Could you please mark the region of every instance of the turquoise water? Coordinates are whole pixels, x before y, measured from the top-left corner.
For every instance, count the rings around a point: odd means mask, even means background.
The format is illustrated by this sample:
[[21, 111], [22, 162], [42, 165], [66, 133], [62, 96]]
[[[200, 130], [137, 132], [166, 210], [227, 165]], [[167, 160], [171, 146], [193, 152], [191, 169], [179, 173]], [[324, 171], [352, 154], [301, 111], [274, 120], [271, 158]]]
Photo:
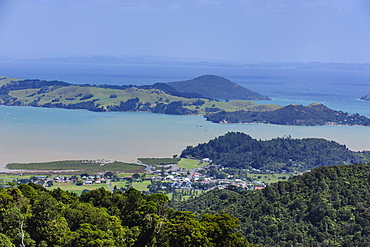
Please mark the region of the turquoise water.
[[188, 145], [195, 145], [231, 131], [239, 131], [244, 132], [258, 139], [268, 139], [290, 135], [294, 138], [313, 137], [318, 137], [336, 141], [346, 145], [353, 150], [370, 150], [370, 127], [327, 126], [311, 127], [304, 127], [250, 124], [216, 124], [205, 121], [202, 116], [179, 116], [159, 114], [122, 112], [100, 113], [78, 110], [52, 109], [44, 108], [0, 106], [0, 122], [1, 126], [0, 133], [1, 138], [0, 147], [0, 167], [4, 167], [8, 162], [29, 162], [74, 159], [111, 159], [129, 162], [135, 161], [139, 157], [168, 157], [179, 153]]
[[[102, 113], [74, 110], [0, 106], [0, 171], [8, 162], [29, 162], [74, 159], [111, 159], [129, 162], [134, 161], [139, 157], [168, 157], [179, 153], [188, 145], [195, 145], [231, 131], [239, 131], [244, 132], [258, 139], [268, 139], [290, 135], [294, 138], [317, 137], [336, 141], [347, 146], [350, 150], [370, 150], [370, 127], [329, 126], [309, 127], [245, 124], [230, 124], [224, 125], [208, 122], [201, 116], [179, 116], [144, 113], [128, 113], [122, 112]], [[139, 85], [188, 79], [205, 74], [214, 74], [226, 77], [252, 90], [271, 97], [272, 101], [260, 101], [256, 103], [276, 103], [281, 105], [296, 104], [306, 105], [315, 102], [322, 103], [334, 109], [352, 113], [359, 113], [370, 118], [370, 103], [358, 99], [370, 91], [370, 71], [309, 70], [274, 68], [200, 67], [188, 67], [153, 65], [48, 64], [28, 63], [8, 63], [0, 62], [0, 75], [21, 78], [57, 79], [75, 83], [116, 84], [134, 84]]]

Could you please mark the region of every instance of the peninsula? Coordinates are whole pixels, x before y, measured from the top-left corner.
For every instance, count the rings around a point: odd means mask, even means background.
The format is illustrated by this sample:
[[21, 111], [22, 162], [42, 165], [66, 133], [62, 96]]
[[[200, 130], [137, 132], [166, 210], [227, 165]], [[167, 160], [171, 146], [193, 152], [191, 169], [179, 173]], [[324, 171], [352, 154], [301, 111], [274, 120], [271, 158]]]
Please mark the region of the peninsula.
[[[108, 111], [140, 111], [158, 113], [184, 115], [190, 115], [203, 114], [223, 110], [227, 111], [246, 110], [257, 111], [279, 109], [281, 106], [271, 104], [259, 105], [251, 101], [244, 99], [268, 99], [268, 97], [255, 93], [224, 78], [218, 76], [206, 75], [185, 82], [157, 83], [150, 85], [137, 86], [131, 85], [94, 85], [86, 84], [82, 85], [66, 83], [61, 81], [23, 80], [12, 78], [0, 77], [0, 104], [15, 106], [27, 106], [57, 108], [78, 109], [84, 109], [103, 112]], [[229, 102], [228, 98], [234, 100]]]
[[207, 120], [217, 123], [263, 123], [283, 125], [311, 126], [316, 125], [349, 125], [370, 126], [370, 119], [364, 116], [333, 110], [321, 104], [315, 103], [308, 106], [292, 105], [284, 107], [274, 104], [258, 104], [250, 100], [265, 100], [269, 98], [249, 90], [225, 78], [213, 75], [204, 75], [191, 80], [140, 86], [128, 85], [108, 85], [72, 84], [60, 81], [26, 80], [4, 77], [0, 77], [0, 104], [11, 106], [25, 106], [72, 109], [83, 109], [100, 112], [117, 111], [145, 112], [180, 115], [204, 115]]
[[352, 126], [356, 125], [363, 126], [370, 126], [370, 119], [364, 116], [357, 114], [352, 114], [334, 110], [329, 108], [324, 105], [316, 103], [314, 103], [307, 106], [297, 105], [289, 105], [275, 110], [267, 111], [245, 111], [245, 110], [230, 112], [222, 111], [215, 113], [206, 115], [206, 120], [218, 123], [259, 123], [285, 125], [305, 126], [328, 125], [348, 125]]

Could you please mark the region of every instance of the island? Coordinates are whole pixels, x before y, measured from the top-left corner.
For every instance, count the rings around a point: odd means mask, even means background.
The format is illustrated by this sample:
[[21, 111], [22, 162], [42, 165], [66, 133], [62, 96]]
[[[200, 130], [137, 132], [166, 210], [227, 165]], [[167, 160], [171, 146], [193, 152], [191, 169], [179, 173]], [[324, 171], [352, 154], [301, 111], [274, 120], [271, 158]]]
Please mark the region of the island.
[[269, 124], [306, 126], [321, 125], [349, 125], [370, 126], [370, 119], [364, 116], [333, 110], [321, 104], [315, 103], [307, 106], [291, 105], [283, 107], [275, 104], [258, 104], [250, 100], [268, 100], [269, 98], [249, 90], [225, 78], [213, 75], [204, 75], [191, 80], [140, 86], [128, 85], [110, 85], [72, 84], [60, 81], [49, 81], [30, 79], [24, 80], [5, 77], [0, 77], [0, 104], [10, 106], [25, 106], [72, 109], [83, 109], [100, 112], [122, 111], [141, 112], [182, 115], [204, 115], [207, 120], [217, 123], [265, 123]]
[[271, 124], [284, 125], [307, 126], [329, 125], [370, 126], [370, 119], [359, 114], [352, 114], [334, 110], [329, 108], [322, 104], [314, 103], [307, 106], [297, 105], [289, 105], [275, 110], [267, 111], [245, 111], [245, 110], [230, 112], [224, 111], [220, 111], [216, 113], [210, 113], [205, 116], [207, 120], [217, 123], [258, 123]]
[[360, 98], [361, 100], [370, 101], [370, 93], [367, 94]]
[[[60, 81], [49, 81], [29, 79], [25, 80], [4, 77], [0, 77], [0, 104], [12, 106], [27, 106], [57, 108], [76, 109], [83, 109], [102, 112], [111, 111], [140, 111], [158, 113], [184, 115], [194, 115], [223, 110], [229, 111], [244, 110], [271, 110], [280, 108], [281, 106], [270, 104], [260, 105], [246, 99], [269, 99], [266, 97], [258, 94], [244, 88], [224, 78], [216, 76], [205, 75], [194, 79], [192, 83], [184, 82], [191, 91], [179, 91], [169, 83], [156, 83], [152, 85], [135, 86], [133, 85], [94, 85], [86, 84], [82, 85], [72, 84]], [[220, 89], [211, 91], [212, 79]], [[236, 95], [235, 100], [231, 101], [222, 98], [232, 95]], [[224, 89], [229, 87], [228, 94], [223, 93]], [[172, 82], [177, 86], [183, 84], [180, 82]], [[204, 85], [196, 89], [198, 83]]]

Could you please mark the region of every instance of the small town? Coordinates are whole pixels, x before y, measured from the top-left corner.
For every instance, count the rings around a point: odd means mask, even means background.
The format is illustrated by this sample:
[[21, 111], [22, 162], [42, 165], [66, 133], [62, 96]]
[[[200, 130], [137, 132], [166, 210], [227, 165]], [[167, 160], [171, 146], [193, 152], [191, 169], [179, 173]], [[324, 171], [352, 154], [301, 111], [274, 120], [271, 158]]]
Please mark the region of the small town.
[[[281, 180], [288, 179], [290, 175], [285, 173], [277, 174], [264, 174], [259, 169], [247, 170], [237, 170], [217, 165], [212, 165], [212, 160], [205, 158], [201, 160], [191, 159], [181, 159], [193, 165], [185, 168], [177, 163], [169, 163], [158, 165], [151, 165], [145, 164], [139, 160], [139, 163], [146, 166], [144, 172], [140, 173], [124, 173], [108, 171], [97, 174], [89, 174], [87, 171], [71, 174], [60, 172], [56, 174], [41, 174], [19, 173], [17, 177], [10, 181], [1, 178], [3, 188], [23, 184], [34, 183], [51, 190], [59, 188], [79, 194], [102, 187], [113, 192], [119, 190], [123, 192], [132, 187], [137, 189], [145, 194], [162, 193], [169, 196], [173, 201], [184, 200], [204, 193], [213, 189], [227, 189], [236, 191], [253, 190], [263, 189], [267, 184]], [[97, 160], [88, 162], [93, 163], [99, 163], [99, 167], [114, 162], [110, 160]]]

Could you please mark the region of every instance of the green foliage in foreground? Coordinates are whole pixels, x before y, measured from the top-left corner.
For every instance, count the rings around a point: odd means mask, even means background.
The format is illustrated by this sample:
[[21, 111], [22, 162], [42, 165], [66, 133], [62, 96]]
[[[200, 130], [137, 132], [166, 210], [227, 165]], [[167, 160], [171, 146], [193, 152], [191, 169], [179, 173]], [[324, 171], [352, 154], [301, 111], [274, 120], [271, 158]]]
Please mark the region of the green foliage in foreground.
[[116, 161], [111, 163], [105, 163], [103, 166], [101, 162], [94, 161], [78, 160], [68, 160], [66, 161], [57, 161], [38, 163], [12, 163], [5, 166], [9, 169], [26, 170], [71, 170], [91, 172], [117, 171], [143, 171], [145, 167], [137, 164], [130, 164]]
[[268, 186], [262, 190], [239, 193], [225, 190], [215, 190], [178, 205], [177, 210], [191, 210], [199, 214], [208, 213], [224, 212], [240, 219], [242, 231], [249, 242], [266, 246], [370, 246], [370, 164], [357, 164], [355, 165], [321, 167], [300, 176], [295, 177], [288, 181], [280, 182]]
[[147, 196], [134, 189], [130, 189], [124, 193], [120, 192], [111, 193], [102, 188], [85, 193], [80, 196], [59, 189], [48, 191], [42, 187], [34, 184], [24, 184], [16, 188], [0, 189], [0, 246], [87, 246], [174, 246], [178, 247], [219, 246], [252, 246], [236, 231], [238, 227], [238, 220], [224, 213], [216, 214], [206, 214], [198, 218], [191, 212], [176, 211], [168, 207], [169, 199], [162, 194], [154, 194]]
[[182, 152], [181, 157], [194, 157], [198, 159], [208, 158], [212, 159], [213, 164], [222, 165], [227, 167], [270, 170], [280, 172], [281, 170], [294, 171], [303, 171], [315, 168], [321, 166], [363, 163], [370, 161], [370, 152], [356, 152], [350, 151], [347, 147], [336, 142], [323, 139], [314, 138], [294, 139], [289, 137], [283, 138], [277, 138], [270, 140], [257, 140], [246, 134], [238, 132], [230, 132], [223, 136], [218, 137], [206, 143], [200, 144], [195, 147], [189, 146]]

